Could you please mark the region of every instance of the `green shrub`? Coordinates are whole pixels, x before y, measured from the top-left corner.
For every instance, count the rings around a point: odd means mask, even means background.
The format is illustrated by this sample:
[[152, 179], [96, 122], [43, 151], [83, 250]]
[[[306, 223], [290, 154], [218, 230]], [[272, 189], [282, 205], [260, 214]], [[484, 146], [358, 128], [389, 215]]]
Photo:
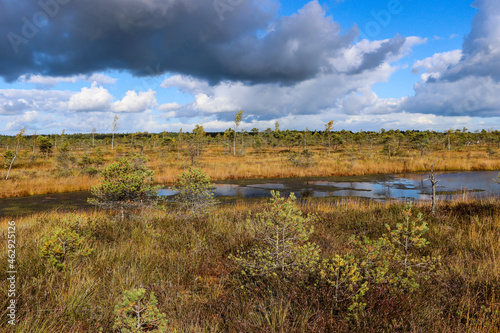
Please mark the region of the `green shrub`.
[[141, 288], [127, 291], [124, 291], [122, 299], [115, 307], [114, 312], [115, 317], [113, 329], [119, 332], [128, 333], [156, 331], [161, 332], [167, 332], [167, 324], [166, 315], [160, 312], [157, 307], [157, 300], [153, 292], [147, 298], [145, 289]]
[[399, 285], [404, 288], [410, 289], [415, 289], [419, 287], [416, 278], [417, 273], [423, 278], [428, 279], [430, 271], [434, 270], [440, 261], [439, 257], [420, 256], [418, 252], [414, 251], [426, 247], [429, 243], [423, 236], [428, 230], [427, 224], [423, 221], [422, 214], [418, 212], [415, 217], [412, 212], [412, 206], [408, 205], [403, 212], [403, 223], [397, 223], [395, 230], [386, 224], [389, 234], [383, 236], [386, 241], [389, 245], [389, 252], [391, 257], [392, 263], [395, 267], [395, 273], [391, 278], [391, 282]]
[[252, 278], [248, 285], [251, 291], [268, 290], [273, 297], [287, 295], [287, 289], [293, 289], [293, 285], [307, 287], [300, 292], [306, 292], [302, 297], [322, 298], [322, 292], [330, 295], [331, 306], [338, 310], [347, 311], [348, 317], [352, 315], [358, 319], [367, 305], [369, 291], [387, 287], [396, 292], [410, 292], [416, 290], [421, 279], [426, 279], [439, 262], [439, 258], [424, 257], [418, 252], [429, 243], [424, 237], [427, 227], [420, 214], [413, 215], [412, 206], [407, 206], [402, 212], [403, 222], [397, 223], [394, 229], [386, 225], [388, 233], [375, 240], [352, 237], [351, 242], [354, 246], [352, 252], [344, 255], [335, 254], [328, 258], [320, 259], [320, 248], [314, 243], [308, 241], [313, 231], [311, 217], [304, 217], [299, 209], [294, 205], [295, 197], [292, 193], [288, 199], [279, 196], [279, 192], [272, 191], [272, 197], [261, 212], [247, 220], [247, 229], [251, 234], [254, 245], [250, 249], [229, 257], [239, 265], [243, 276]]
[[332, 258], [322, 260], [318, 268], [320, 278], [327, 283], [334, 289], [333, 294], [333, 299], [336, 304], [345, 303], [351, 304], [348, 308], [349, 311], [360, 311], [367, 305], [361, 301], [363, 297], [369, 289], [369, 284], [364, 278], [362, 269], [354, 256], [344, 256], [336, 255]]
[[15, 155], [13, 151], [9, 150], [8, 150], [2, 155], [0, 155], [4, 157], [4, 165], [3, 163], [4, 168], [8, 169], [10, 165], [14, 156]]
[[81, 170], [81, 172], [82, 174], [91, 176], [95, 176], [99, 174], [99, 170], [96, 167], [90, 166]]
[[125, 158], [111, 164], [101, 172], [101, 176], [102, 180], [100, 184], [92, 187], [91, 191], [95, 198], [89, 198], [88, 202], [102, 207], [120, 210], [122, 222], [124, 217], [124, 211], [127, 209], [149, 206], [157, 196], [157, 191], [159, 187], [152, 185], [154, 172], [146, 169], [143, 159], [141, 164], [136, 160], [132, 162]]
[[182, 208], [195, 214], [202, 213], [206, 213], [212, 209], [215, 206], [216, 202], [211, 191], [213, 186], [210, 181], [210, 177], [205, 174], [201, 169], [190, 167], [187, 171], [182, 173], [179, 177], [176, 185], [174, 188], [178, 193], [176, 197], [176, 200]]
[[403, 223], [397, 223], [394, 229], [387, 224], [385, 226], [389, 233], [376, 240], [352, 238], [353, 243], [359, 251], [358, 256], [359, 265], [363, 270], [364, 278], [371, 283], [388, 283], [406, 290], [412, 291], [419, 287], [418, 278], [428, 279], [430, 274], [440, 263], [440, 257], [435, 257], [423, 256], [417, 251], [425, 247], [430, 243], [423, 237], [428, 229], [426, 222], [423, 221], [421, 212], [414, 215], [412, 205], [407, 205], [402, 213]]
[[78, 160], [78, 165], [83, 168], [85, 168], [90, 166], [93, 164], [93, 160], [92, 159], [89, 155], [90, 154], [86, 153], [81, 156], [79, 162]]
[[40, 254], [42, 257], [48, 259], [49, 263], [59, 270], [63, 270], [65, 268], [67, 259], [71, 258], [88, 256], [92, 253], [92, 249], [89, 248], [86, 243], [86, 238], [80, 235], [75, 231], [68, 229], [63, 229], [57, 228], [53, 235], [44, 239], [42, 248]]
[[250, 250], [231, 257], [243, 270], [243, 274], [254, 276], [282, 275], [286, 276], [297, 271], [312, 271], [319, 260], [320, 249], [317, 245], [307, 241], [314, 230], [311, 225], [312, 219], [308, 217], [303, 217], [301, 211], [293, 204], [296, 199], [293, 193], [287, 198], [280, 197], [280, 192], [271, 191], [272, 197], [265, 206], [262, 212], [247, 220], [247, 226], [257, 244]]

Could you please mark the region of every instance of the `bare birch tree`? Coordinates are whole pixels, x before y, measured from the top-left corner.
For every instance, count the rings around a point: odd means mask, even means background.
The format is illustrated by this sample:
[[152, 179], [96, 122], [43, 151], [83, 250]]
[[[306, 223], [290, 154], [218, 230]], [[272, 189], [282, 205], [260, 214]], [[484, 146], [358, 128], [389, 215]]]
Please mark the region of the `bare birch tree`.
[[113, 120], [112, 129], [112, 145], [111, 149], [114, 150], [114, 135], [116, 130], [118, 126], [118, 117], [119, 116], [115, 115]]
[[235, 116], [235, 129], [234, 133], [233, 150], [233, 154], [235, 157], [236, 153], [236, 135], [237, 129], [242, 119], [243, 114], [243, 110], [240, 110]]
[[8, 165], [8, 169], [5, 180], [8, 180], [11, 169], [18, 155], [20, 147], [22, 137], [23, 137], [27, 129], [23, 128], [16, 135], [16, 144], [14, 152], [9, 154], [5, 153], [5, 155], [0, 154], [1, 156], [10, 161], [7, 161]]

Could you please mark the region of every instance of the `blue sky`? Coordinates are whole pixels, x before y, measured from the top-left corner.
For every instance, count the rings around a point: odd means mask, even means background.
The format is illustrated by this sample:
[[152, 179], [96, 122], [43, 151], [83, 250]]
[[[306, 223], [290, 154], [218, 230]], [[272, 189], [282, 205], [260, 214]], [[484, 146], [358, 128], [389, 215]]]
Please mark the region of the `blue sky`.
[[191, 130], [195, 124], [202, 124], [207, 131], [221, 131], [233, 126], [234, 113], [244, 109], [243, 129], [268, 128], [279, 120], [282, 128], [303, 129], [320, 129], [333, 118], [335, 129], [378, 131], [382, 128], [446, 130], [450, 128], [500, 129], [500, 7], [495, 0], [455, 1], [378, 0], [374, 1], [335, 0], [329, 1], [215, 0], [130, 1], [126, 0], [90, 1], [45, 0], [41, 2], [0, 0], [0, 65], [0, 134], [15, 134], [24, 126], [29, 133], [90, 132], [94, 127], [99, 132], [109, 132], [114, 114], [118, 115], [120, 132]]

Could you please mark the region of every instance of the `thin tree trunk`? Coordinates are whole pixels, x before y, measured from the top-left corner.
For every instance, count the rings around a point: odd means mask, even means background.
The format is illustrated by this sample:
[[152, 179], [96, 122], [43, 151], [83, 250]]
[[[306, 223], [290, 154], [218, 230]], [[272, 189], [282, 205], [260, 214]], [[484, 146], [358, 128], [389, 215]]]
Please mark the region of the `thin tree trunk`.
[[432, 185], [432, 196], [431, 211], [433, 215], [435, 215], [436, 209], [436, 184], [438, 181], [435, 177], [434, 170], [433, 168], [437, 161], [437, 158], [436, 160], [431, 166], [431, 174], [429, 175], [429, 179]]
[[233, 146], [233, 154], [235, 157], [236, 153], [236, 147], [235, 149], [236, 141], [236, 131], [237, 127], [235, 127], [234, 135]]
[[434, 215], [436, 211], [436, 183], [434, 180], [432, 183], [432, 214]]
[[17, 152], [16, 155], [13, 157], [9, 166], [7, 174], [5, 179], [7, 180], [9, 176], [11, 169], [15, 160], [17, 156]]

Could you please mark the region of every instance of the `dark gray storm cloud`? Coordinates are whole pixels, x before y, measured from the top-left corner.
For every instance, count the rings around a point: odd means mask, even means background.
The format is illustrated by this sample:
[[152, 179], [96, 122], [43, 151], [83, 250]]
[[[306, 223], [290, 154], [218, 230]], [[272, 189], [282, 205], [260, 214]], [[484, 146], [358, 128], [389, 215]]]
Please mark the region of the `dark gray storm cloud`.
[[[1, 75], [11, 80], [22, 74], [36, 73], [61, 76], [113, 69], [128, 70], [137, 75], [152, 75], [167, 71], [185, 72], [216, 79], [218, 74], [231, 75], [229, 71], [223, 71], [224, 65], [215, 54], [217, 47], [258, 29], [264, 28], [271, 14], [247, 1], [222, 12], [214, 6], [213, 1], [182, 0], [85, 0], [60, 0], [22, 1], [0, 0], [0, 68]], [[224, 14], [221, 19], [219, 12]]]
[[397, 34], [395, 37], [386, 41], [382, 43], [380, 47], [373, 51], [363, 54], [362, 57], [361, 65], [348, 73], [353, 74], [359, 74], [366, 70], [372, 69], [377, 67], [381, 65], [386, 60], [388, 56], [393, 55], [397, 55], [400, 51], [406, 40], [407, 39]]
[[[292, 84], [332, 70], [327, 60], [339, 53], [357, 37], [357, 27], [343, 34], [339, 25], [327, 16], [317, 1], [310, 2], [296, 14], [288, 17], [276, 18], [277, 5], [271, 0], [84, 0], [0, 0], [0, 75], [11, 82], [21, 75], [38, 74], [53, 76], [68, 76], [76, 74], [84, 74], [111, 69], [126, 70], [137, 76], [158, 75], [167, 72], [186, 74], [205, 79], [212, 83], [224, 80], [239, 80], [251, 83], [273, 82]], [[380, 64], [385, 55], [382, 49], [373, 54], [368, 54], [358, 72]], [[386, 46], [389, 53], [402, 44], [399, 39]]]

